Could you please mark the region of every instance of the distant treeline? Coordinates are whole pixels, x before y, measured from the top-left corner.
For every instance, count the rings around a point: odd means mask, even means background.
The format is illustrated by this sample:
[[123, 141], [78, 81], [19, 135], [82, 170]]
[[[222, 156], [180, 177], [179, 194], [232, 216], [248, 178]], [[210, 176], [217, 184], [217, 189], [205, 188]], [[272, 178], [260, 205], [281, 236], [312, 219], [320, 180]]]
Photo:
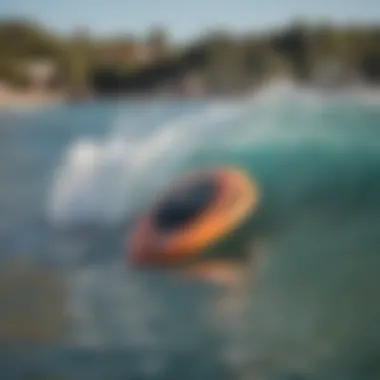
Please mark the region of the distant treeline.
[[194, 74], [209, 91], [222, 91], [241, 90], [274, 77], [281, 76], [300, 81], [309, 81], [316, 77], [325, 68], [338, 63], [341, 71], [348, 72], [347, 77], [354, 76], [371, 83], [380, 81], [380, 27], [370, 26], [355, 26], [337, 27], [330, 25], [312, 26], [300, 23], [295, 23], [282, 30], [236, 37], [223, 32], [210, 34], [188, 46], [177, 47], [171, 44], [164, 30], [153, 30], [147, 39], [143, 40], [127, 36], [100, 40], [82, 30], [67, 37], [63, 37], [35, 23], [17, 20], [0, 22], [0, 81], [17, 86], [30, 86], [30, 74], [20, 68], [25, 63], [43, 59], [54, 63], [58, 69], [50, 85], [74, 91], [97, 93], [133, 92], [157, 90], [164, 88], [174, 88], [181, 84], [186, 74]]

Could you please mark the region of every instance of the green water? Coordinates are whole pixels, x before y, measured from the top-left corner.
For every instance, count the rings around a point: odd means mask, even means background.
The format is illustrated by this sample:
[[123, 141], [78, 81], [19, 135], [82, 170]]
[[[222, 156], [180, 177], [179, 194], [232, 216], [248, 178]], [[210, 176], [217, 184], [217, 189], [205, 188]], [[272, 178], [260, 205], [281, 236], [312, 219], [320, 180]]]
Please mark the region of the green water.
[[[17, 345], [7, 355], [7, 363], [0, 368], [10, 379], [18, 379], [30, 372], [59, 373], [71, 379], [134, 379], [239, 379], [243, 376], [267, 380], [314, 379], [375, 379], [380, 376], [377, 357], [380, 350], [380, 304], [378, 295], [380, 260], [380, 124], [379, 97], [360, 94], [333, 96], [289, 89], [269, 92], [249, 103], [173, 102], [95, 104], [73, 109], [66, 108], [21, 115], [3, 115], [0, 145], [0, 168], [2, 183], [0, 202], [0, 242], [4, 261], [15, 257], [46, 267], [55, 267], [64, 285], [66, 320], [60, 339], [47, 346]], [[123, 247], [131, 224], [169, 182], [186, 170], [232, 163], [247, 170], [258, 181], [262, 196], [260, 207], [250, 226], [251, 234], [231, 248], [237, 251], [248, 247], [252, 265], [247, 267], [245, 289], [224, 289], [182, 278], [173, 272], [138, 272], [128, 264]], [[69, 234], [54, 223], [58, 220], [72, 227]], [[62, 168], [62, 182], [54, 179], [58, 168]], [[217, 306], [232, 301], [231, 306], [222, 311]], [[80, 229], [77, 224], [83, 220], [90, 224]]]

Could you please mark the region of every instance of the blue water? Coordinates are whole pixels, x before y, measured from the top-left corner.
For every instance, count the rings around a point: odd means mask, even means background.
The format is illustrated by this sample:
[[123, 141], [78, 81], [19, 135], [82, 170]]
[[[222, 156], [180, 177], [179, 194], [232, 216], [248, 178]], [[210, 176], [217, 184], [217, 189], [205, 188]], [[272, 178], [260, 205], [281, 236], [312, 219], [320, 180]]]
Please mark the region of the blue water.
[[[49, 374], [63, 373], [68, 379], [237, 379], [244, 378], [281, 379], [376, 379], [380, 374], [377, 356], [380, 351], [380, 303], [378, 299], [380, 259], [380, 93], [325, 94], [310, 90], [283, 86], [270, 89], [250, 99], [235, 101], [177, 100], [92, 102], [80, 105], [21, 111], [3, 111], [0, 115], [0, 252], [4, 268], [13, 260], [58, 272], [64, 285], [66, 321], [62, 338], [49, 344], [19, 343], [7, 343], [0, 366], [4, 379], [23, 379], [28, 373]], [[239, 243], [235, 250], [248, 249], [253, 263], [242, 276], [244, 281], [235, 287], [225, 288], [203, 283], [166, 272], [142, 273], [129, 267], [124, 250], [130, 225], [172, 178], [188, 170], [224, 163], [240, 165], [255, 176], [260, 186], [262, 198], [249, 241]]]

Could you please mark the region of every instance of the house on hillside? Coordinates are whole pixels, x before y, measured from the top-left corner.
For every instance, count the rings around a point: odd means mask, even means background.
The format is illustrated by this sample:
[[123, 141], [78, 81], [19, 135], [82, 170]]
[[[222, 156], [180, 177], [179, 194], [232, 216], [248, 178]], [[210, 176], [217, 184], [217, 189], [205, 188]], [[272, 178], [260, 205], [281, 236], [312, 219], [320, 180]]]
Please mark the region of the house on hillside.
[[54, 61], [45, 59], [32, 59], [20, 63], [18, 68], [20, 73], [24, 76], [32, 88], [39, 89], [44, 89], [51, 88], [54, 84], [56, 79], [59, 72], [58, 65]]

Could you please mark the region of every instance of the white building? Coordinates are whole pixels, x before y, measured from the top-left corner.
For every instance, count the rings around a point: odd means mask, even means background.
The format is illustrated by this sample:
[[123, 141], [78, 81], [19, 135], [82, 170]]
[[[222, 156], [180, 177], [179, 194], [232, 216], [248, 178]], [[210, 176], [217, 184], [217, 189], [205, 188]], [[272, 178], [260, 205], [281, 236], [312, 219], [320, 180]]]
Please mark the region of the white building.
[[55, 63], [51, 61], [47, 60], [34, 60], [22, 63], [20, 68], [27, 77], [33, 87], [48, 87], [56, 75], [57, 73], [57, 68]]

